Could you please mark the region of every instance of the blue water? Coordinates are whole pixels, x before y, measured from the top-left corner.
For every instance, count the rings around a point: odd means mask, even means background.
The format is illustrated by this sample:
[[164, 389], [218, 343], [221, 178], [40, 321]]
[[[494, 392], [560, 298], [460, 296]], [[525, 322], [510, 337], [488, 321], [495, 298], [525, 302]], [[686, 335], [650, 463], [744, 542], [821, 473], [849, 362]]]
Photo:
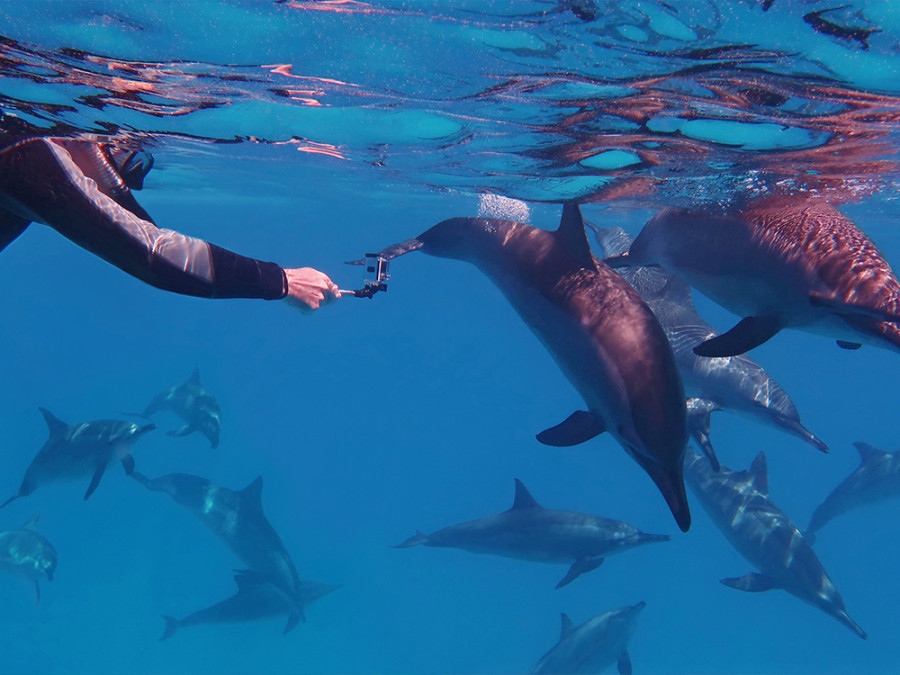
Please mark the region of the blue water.
[[[344, 586], [307, 609], [307, 622], [282, 637], [283, 620], [186, 628], [162, 643], [162, 614], [181, 617], [233, 594], [232, 570], [243, 565], [223, 544], [166, 496], [147, 492], [113, 466], [87, 503], [80, 483], [48, 486], [0, 511], [0, 529], [14, 528], [38, 511], [43, 532], [60, 554], [58, 571], [37, 605], [30, 585], [9, 575], [0, 579], [0, 673], [505, 673], [526, 671], [558, 640], [560, 611], [579, 623], [613, 607], [647, 601], [630, 652], [637, 673], [896, 673], [900, 598], [897, 502], [880, 504], [838, 518], [819, 534], [816, 551], [868, 639], [865, 643], [827, 615], [780, 591], [744, 595], [717, 582], [752, 571], [695, 503], [690, 533], [680, 533], [650, 480], [609, 436], [567, 450], [540, 446], [533, 436], [583, 405], [575, 391], [498, 291], [472, 266], [416, 254], [394, 262], [389, 292], [370, 301], [345, 299], [308, 317], [274, 301], [207, 301], [164, 293], [133, 279], [36, 224], [1, 255], [0, 352], [6, 355], [0, 392], [0, 490], [12, 494], [47, 433], [38, 405], [70, 423], [123, 416], [198, 367], [223, 410], [222, 441], [214, 452], [200, 435], [174, 439], [162, 433], [181, 424], [171, 415], [133, 451], [144, 474], [195, 473], [237, 490], [263, 475], [263, 506], [304, 578]], [[876, 242], [888, 260], [900, 265], [897, 150], [900, 113], [900, 10], [893, 2], [851, 2], [831, 16], [838, 24], [880, 28], [864, 43], [815, 32], [802, 17], [829, 4], [776, 0], [768, 12], [756, 1], [593, 2], [596, 18], [582, 21], [572, 3], [532, 2], [48, 2], [7, 0], [0, 14], [0, 109], [50, 132], [141, 138], [157, 161], [138, 199], [157, 223], [261, 259], [325, 270], [344, 288], [359, 286], [362, 275], [342, 262], [416, 235], [444, 218], [508, 211], [538, 227], [555, 228], [562, 200], [579, 199], [588, 220], [636, 231], [661, 204], [722, 204], [780, 186], [829, 195]], [[812, 334], [785, 331], [752, 354], [794, 399], [806, 425], [833, 449], [823, 456], [793, 437], [723, 411], [713, 416], [712, 437], [722, 463], [740, 470], [762, 449], [768, 455], [772, 499], [802, 527], [827, 493], [858, 465], [854, 440], [896, 450], [898, 358], [871, 347], [849, 353]], [[520, 478], [543, 505], [620, 519], [673, 540], [621, 554], [561, 590], [553, 590], [565, 568], [440, 549], [392, 549], [411, 534], [502, 511], [512, 503], [514, 478]], [[698, 297], [704, 318], [724, 330], [736, 317]]]

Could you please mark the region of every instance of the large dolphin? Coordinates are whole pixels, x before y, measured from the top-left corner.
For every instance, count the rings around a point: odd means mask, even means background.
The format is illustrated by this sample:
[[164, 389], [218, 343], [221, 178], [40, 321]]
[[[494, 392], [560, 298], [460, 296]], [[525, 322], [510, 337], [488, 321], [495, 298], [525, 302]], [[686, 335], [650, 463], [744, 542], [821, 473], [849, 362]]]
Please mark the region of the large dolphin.
[[16, 529], [0, 531], [0, 569], [33, 582], [36, 593], [36, 599], [39, 603], [41, 597], [39, 581], [43, 578], [52, 581], [57, 565], [57, 552], [47, 539], [37, 532], [38, 515], [34, 515]]
[[115, 460], [120, 460], [127, 474], [131, 473], [134, 467], [134, 461], [130, 454], [131, 445], [155, 427], [154, 423], [142, 426], [130, 422], [110, 420], [102, 420], [69, 425], [61, 421], [46, 409], [39, 408], [49, 428], [49, 438], [28, 467], [17, 493], [3, 503], [0, 508], [21, 497], [27, 496], [40, 486], [50, 483], [68, 481], [90, 476], [91, 480], [84, 497], [86, 501], [97, 487], [108, 465]]
[[562, 622], [560, 641], [536, 663], [531, 672], [535, 674], [582, 674], [599, 673], [615, 662], [621, 675], [632, 675], [632, 666], [628, 646], [634, 634], [639, 616], [646, 604], [642, 601], [635, 605], [617, 608], [596, 616], [576, 627], [565, 613], [561, 614]]
[[559, 228], [553, 232], [506, 220], [478, 218], [453, 218], [439, 223], [418, 237], [384, 249], [380, 255], [390, 259], [418, 249], [430, 255], [471, 262], [484, 272], [496, 285], [542, 343], [586, 403], [588, 411], [577, 411], [562, 423], [538, 435], [538, 440], [549, 445], [566, 446], [582, 443], [607, 430], [656, 483], [682, 531], [689, 529], [690, 515], [683, 480], [682, 460], [687, 437], [683, 387], [668, 340], [651, 311], [630, 285], [591, 254], [578, 205], [565, 204]]
[[226, 544], [252, 571], [264, 576], [294, 602], [294, 610], [289, 618], [287, 630], [304, 618], [300, 595], [301, 581], [291, 558], [279, 536], [265, 516], [261, 503], [262, 477], [258, 477], [242, 490], [236, 491], [216, 484], [204, 478], [188, 474], [168, 474], [151, 480], [136, 471], [131, 476], [150, 490], [166, 493], [176, 502], [194, 515]]
[[169, 436], [185, 436], [198, 431], [208, 438], [213, 449], [218, 447], [221, 428], [221, 411], [217, 399], [200, 383], [199, 367], [195, 367], [190, 377], [160, 393], [152, 399], [143, 412], [143, 416], [148, 417], [161, 410], [168, 410], [176, 414], [184, 421], [184, 425], [178, 430], [167, 432]]
[[739, 590], [758, 592], [780, 588], [831, 615], [865, 640], [868, 634], [848, 616], [841, 597], [813, 550], [811, 545], [790, 520], [769, 498], [765, 455], [760, 451], [748, 471], [733, 471], [723, 466], [719, 472], [714, 472], [708, 461], [692, 449], [685, 458], [685, 476], [692, 490], [713, 521], [739, 553], [761, 571], [738, 578], [721, 579], [722, 584]]
[[761, 199], [734, 214], [666, 208], [649, 220], [626, 254], [606, 261], [614, 266], [659, 264], [727, 309], [745, 318], [725, 334], [709, 338], [694, 348], [700, 356], [730, 356], [746, 352], [770, 339], [783, 328], [795, 328], [834, 337], [842, 348], [857, 349], [863, 342], [895, 350], [900, 348], [900, 283], [877, 248], [853, 222], [821, 198], [773, 196]]
[[845, 512], [863, 505], [877, 502], [892, 498], [900, 497], [900, 451], [886, 452], [862, 442], [853, 443], [860, 455], [860, 466], [834, 489], [815, 510], [804, 535], [812, 540], [818, 530], [835, 517]]
[[[234, 577], [238, 590], [236, 594], [209, 607], [197, 611], [180, 620], [169, 616], [163, 616], [166, 626], [160, 641], [169, 639], [181, 628], [204, 624], [216, 624], [254, 621], [278, 617], [286, 614], [291, 615], [297, 606], [307, 607], [323, 596], [341, 588], [339, 585], [329, 585], [311, 581], [301, 581], [298, 588], [299, 594], [296, 600], [287, 597], [282, 589], [267, 581], [265, 577], [254, 572], [243, 570], [237, 572]], [[296, 624], [289, 621], [283, 630], [283, 634], [290, 632]]]
[[578, 512], [543, 508], [532, 496], [520, 480], [516, 479], [514, 503], [509, 510], [473, 521], [451, 525], [428, 535], [420, 532], [395, 547], [405, 548], [417, 545], [457, 548], [476, 553], [485, 553], [518, 559], [550, 563], [570, 563], [570, 569], [557, 585], [557, 589], [571, 582], [581, 574], [593, 570], [604, 561], [604, 557], [627, 550], [646, 543], [669, 540], [669, 536], [644, 533], [627, 523]]
[[[688, 427], [696, 442], [718, 469], [718, 463], [709, 438], [709, 416], [711, 412], [724, 409], [747, 415], [764, 423], [775, 426], [795, 435], [824, 452], [828, 451], [827, 446], [801, 423], [799, 412], [790, 397], [764, 369], [747, 356], [701, 357], [694, 353], [693, 346], [719, 334], [698, 314], [692, 298], [690, 287], [674, 275], [657, 266], [629, 266], [617, 270], [638, 292], [655, 314], [670, 341], [688, 396]], [[620, 255], [629, 249], [635, 239], [619, 227], [601, 228], [591, 225], [605, 258]]]

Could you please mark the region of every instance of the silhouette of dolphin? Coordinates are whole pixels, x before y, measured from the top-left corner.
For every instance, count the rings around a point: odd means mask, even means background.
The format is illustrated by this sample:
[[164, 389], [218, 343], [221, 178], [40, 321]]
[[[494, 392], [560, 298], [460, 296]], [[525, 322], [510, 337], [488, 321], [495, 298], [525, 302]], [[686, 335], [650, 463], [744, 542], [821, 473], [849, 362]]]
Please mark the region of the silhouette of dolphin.
[[577, 411], [560, 424], [537, 435], [539, 442], [556, 446], [576, 445], [608, 431], [655, 482], [683, 532], [690, 527], [690, 515], [683, 481], [682, 461], [687, 435], [683, 387], [670, 346], [654, 315], [630, 285], [591, 254], [578, 205], [566, 203], [558, 231], [549, 231], [506, 220], [478, 218], [455, 218], [443, 221], [417, 237], [385, 249], [379, 254], [389, 260], [416, 250], [439, 257], [456, 259], [473, 263], [493, 281], [551, 355], [587, 404], [588, 411]]
[[57, 553], [49, 541], [38, 532], [36, 528], [39, 518], [37, 514], [31, 517], [17, 529], [0, 531], [0, 569], [33, 582], [36, 593], [36, 602], [40, 602], [41, 594], [39, 580], [44, 577], [51, 582], [57, 566]]
[[[330, 585], [309, 581], [301, 581], [298, 590], [299, 594], [296, 601], [287, 597], [282, 589], [268, 581], [263, 575], [247, 570], [240, 570], [233, 576], [239, 590], [236, 594], [211, 606], [197, 611], [180, 620], [167, 616], [163, 617], [166, 623], [165, 630], [159, 641], [166, 640], [173, 636], [177, 630], [189, 626], [254, 621], [272, 618], [295, 612], [297, 606], [307, 607], [323, 596], [341, 588], [339, 585]], [[282, 634], [290, 632], [297, 624], [289, 621]]]
[[735, 215], [666, 208], [649, 220], [626, 254], [605, 261], [613, 266], [658, 264], [730, 311], [745, 317], [727, 333], [710, 338], [693, 348], [699, 356], [735, 356], [761, 345], [784, 328], [795, 328], [832, 336], [845, 349], [858, 349], [863, 342], [890, 349], [900, 350], [900, 283], [874, 244], [849, 219], [821, 198], [766, 197]]
[[395, 547], [405, 548], [417, 545], [457, 548], [476, 553], [484, 553], [519, 559], [550, 563], [571, 563], [571, 567], [555, 588], [561, 588], [579, 576], [596, 568], [604, 561], [604, 557], [627, 550], [646, 543], [670, 540], [669, 536], [644, 533], [628, 523], [577, 512], [542, 508], [519, 479], [515, 480], [515, 500], [510, 510], [473, 521], [448, 526], [429, 535], [420, 532]]
[[843, 600], [814, 552], [810, 543], [783, 512], [770, 500], [765, 455], [760, 451], [748, 471], [733, 471], [723, 466], [719, 472], [713, 472], [708, 461], [690, 448], [685, 460], [685, 476], [692, 490], [712, 520], [738, 552], [761, 571], [738, 578], [721, 579], [724, 585], [744, 591], [757, 592], [780, 588], [831, 615], [865, 640], [868, 634], [847, 615]]
[[865, 443], [858, 442], [854, 443], [860, 455], [860, 466], [835, 488], [815, 510], [804, 536], [812, 541], [819, 530], [832, 519], [854, 508], [900, 496], [900, 452], [885, 452]]
[[162, 410], [168, 410], [179, 416], [185, 423], [180, 429], [167, 432], [167, 435], [177, 437], [185, 436], [198, 431], [208, 438], [213, 449], [218, 447], [221, 428], [221, 412], [217, 399], [200, 383], [199, 367], [195, 367], [190, 377], [155, 396], [144, 410], [141, 416], [148, 417]]
[[46, 409], [39, 408], [47, 423], [49, 430], [49, 438], [27, 468], [18, 492], [3, 503], [0, 508], [21, 497], [27, 496], [40, 486], [51, 483], [60, 482], [91, 476], [91, 480], [84, 497], [86, 501], [97, 487], [108, 465], [116, 459], [120, 460], [127, 475], [133, 471], [134, 461], [130, 454], [130, 446], [148, 432], [155, 428], [155, 424], [140, 426], [130, 422], [110, 420], [93, 421], [70, 426], [61, 421]]
[[189, 511], [224, 542], [252, 571], [261, 575], [293, 601], [293, 611], [288, 620], [287, 631], [304, 618], [301, 596], [301, 581], [291, 558], [280, 538], [264, 514], [261, 501], [262, 477], [258, 477], [242, 490], [235, 491], [216, 484], [204, 478], [188, 474], [167, 474], [155, 479], [149, 479], [136, 470], [131, 476], [150, 490], [166, 493], [177, 503]]
[[594, 617], [577, 627], [565, 613], [561, 614], [562, 624], [561, 635], [558, 643], [545, 654], [530, 671], [535, 674], [586, 674], [603, 672], [607, 666], [616, 663], [620, 675], [632, 675], [632, 666], [628, 646], [636, 629], [637, 621], [645, 606], [643, 601], [634, 605], [614, 609]]
[[[691, 347], [719, 334], [698, 315], [692, 298], [690, 287], [674, 275], [657, 266], [643, 267], [635, 266], [618, 269], [619, 273], [635, 288], [657, 317], [672, 346], [687, 394], [692, 397], [688, 402], [688, 428], [698, 445], [717, 470], [719, 465], [709, 438], [709, 413], [722, 409], [729, 409], [782, 429], [801, 438], [823, 452], [828, 452], [828, 446], [801, 424], [800, 416], [791, 398], [765, 370], [747, 356], [699, 357]], [[618, 255], [628, 250], [635, 239], [619, 227], [601, 228], [590, 225], [605, 257]]]

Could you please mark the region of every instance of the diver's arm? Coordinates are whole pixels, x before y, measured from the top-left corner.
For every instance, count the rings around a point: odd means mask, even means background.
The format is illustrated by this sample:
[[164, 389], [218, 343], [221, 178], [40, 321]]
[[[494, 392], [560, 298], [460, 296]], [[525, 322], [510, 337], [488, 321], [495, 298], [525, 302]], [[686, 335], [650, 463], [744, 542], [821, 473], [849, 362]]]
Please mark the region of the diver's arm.
[[211, 298], [252, 298], [273, 299], [284, 298], [290, 291], [286, 273], [279, 265], [242, 256], [205, 241], [160, 228], [127, 209], [102, 191], [95, 180], [86, 176], [66, 148], [50, 139], [38, 138], [16, 144], [0, 152], [0, 194], [4, 206], [20, 219], [40, 221], [52, 227], [69, 239], [126, 272], [158, 288], [187, 295]]

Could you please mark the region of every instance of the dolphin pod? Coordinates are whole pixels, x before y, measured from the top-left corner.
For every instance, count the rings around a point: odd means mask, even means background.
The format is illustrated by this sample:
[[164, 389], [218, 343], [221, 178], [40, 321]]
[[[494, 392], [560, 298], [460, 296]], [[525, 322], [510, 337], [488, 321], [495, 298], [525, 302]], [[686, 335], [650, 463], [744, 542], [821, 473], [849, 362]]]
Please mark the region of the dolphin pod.
[[684, 389], [670, 344], [649, 307], [626, 281], [591, 254], [579, 206], [571, 203], [565, 205], [558, 230], [550, 231], [507, 220], [476, 218], [454, 218], [441, 222], [415, 238], [384, 249], [379, 255], [391, 259], [419, 249], [425, 254], [471, 262], [491, 279], [548, 351], [585, 402], [588, 410], [574, 412], [568, 419], [536, 436], [541, 443], [566, 447], [584, 442], [607, 431], [656, 483], [682, 532], [690, 528], [690, 513], [684, 486], [682, 462], [687, 433]]
[[484, 553], [518, 559], [550, 563], [571, 563], [569, 570], [555, 588], [561, 588], [579, 576], [598, 567], [606, 556], [648, 543], [670, 540], [669, 536], [648, 534], [627, 523], [582, 513], [544, 508], [534, 499], [522, 482], [516, 479], [514, 504], [507, 511], [472, 521], [449, 526], [428, 535], [419, 532], [395, 547], [406, 548], [418, 545], [457, 548], [476, 553]]
[[[735, 411], [791, 433], [825, 453], [828, 447], [801, 423], [800, 415], [790, 397], [764, 369], [747, 356], [701, 357], [694, 353], [692, 346], [719, 334], [698, 315], [692, 298], [690, 287], [673, 274], [658, 267], [628, 266], [617, 271], [635, 288], [653, 311], [670, 340], [688, 396], [688, 427], [696, 442], [718, 470], [718, 461], [709, 438], [709, 418], [711, 412], [723, 409]], [[604, 257], [617, 256], [628, 250], [635, 239], [619, 227], [601, 228], [591, 225]]]
[[763, 198], [734, 214], [666, 208], [649, 220], [626, 253], [606, 261], [613, 266], [660, 265], [725, 308], [744, 318], [729, 331], [701, 342], [694, 349], [699, 356], [733, 356], [754, 349], [785, 328], [795, 328], [831, 336], [844, 349], [858, 349], [863, 342], [897, 351], [900, 347], [900, 283], [877, 248], [853, 222], [820, 197], [805, 198], [774, 196]]

